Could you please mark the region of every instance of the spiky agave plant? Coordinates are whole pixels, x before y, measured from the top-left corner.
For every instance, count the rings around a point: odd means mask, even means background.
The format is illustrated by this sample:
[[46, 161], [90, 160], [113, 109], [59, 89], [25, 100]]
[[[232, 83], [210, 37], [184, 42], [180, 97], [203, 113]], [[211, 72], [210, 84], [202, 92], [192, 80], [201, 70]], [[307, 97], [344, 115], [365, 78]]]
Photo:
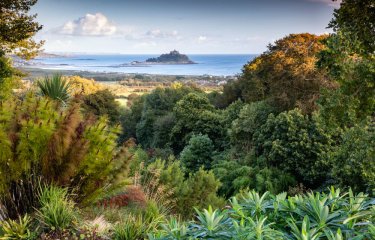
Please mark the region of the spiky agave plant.
[[59, 74], [55, 74], [51, 77], [47, 76], [42, 80], [38, 80], [37, 84], [42, 94], [43, 95], [55, 100], [59, 100], [60, 101], [65, 102], [69, 99], [70, 95], [69, 92], [71, 87], [70, 83]]

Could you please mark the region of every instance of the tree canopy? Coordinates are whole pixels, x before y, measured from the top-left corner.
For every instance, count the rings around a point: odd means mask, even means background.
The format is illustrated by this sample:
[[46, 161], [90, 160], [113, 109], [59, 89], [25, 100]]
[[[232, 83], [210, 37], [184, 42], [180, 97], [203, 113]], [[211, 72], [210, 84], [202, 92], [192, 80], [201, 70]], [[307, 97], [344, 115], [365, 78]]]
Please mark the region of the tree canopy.
[[[321, 88], [332, 88], [333, 85], [324, 70], [316, 68], [317, 57], [316, 54], [325, 48], [322, 40], [326, 39], [327, 35], [318, 36], [307, 33], [301, 34], [291, 34], [283, 38], [268, 46], [268, 50], [244, 66], [242, 74], [237, 82], [233, 83], [235, 86], [224, 88], [224, 94], [229, 96], [234, 95], [225, 91], [239, 92], [242, 99], [246, 102], [265, 100], [271, 101], [280, 111], [289, 110], [297, 107], [301, 108], [304, 112], [311, 112], [316, 109], [315, 100], [318, 99]], [[228, 98], [233, 100], [233, 97]]]
[[0, 3], [0, 54], [11, 53], [16, 53], [25, 58], [29, 58], [35, 55], [43, 42], [36, 42], [31, 38], [43, 27], [35, 21], [37, 14], [29, 14], [30, 8], [36, 4], [37, 0], [2, 0]]

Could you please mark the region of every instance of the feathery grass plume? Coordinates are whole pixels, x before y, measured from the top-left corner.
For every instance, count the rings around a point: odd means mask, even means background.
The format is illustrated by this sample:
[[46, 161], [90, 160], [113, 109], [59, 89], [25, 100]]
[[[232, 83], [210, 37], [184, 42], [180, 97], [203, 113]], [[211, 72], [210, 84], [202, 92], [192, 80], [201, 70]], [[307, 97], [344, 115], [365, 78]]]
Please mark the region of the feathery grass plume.
[[[92, 202], [106, 191], [124, 184], [126, 180], [127, 165], [131, 157], [124, 149], [119, 150], [117, 144], [117, 138], [120, 128], [115, 126], [108, 126], [106, 117], [95, 120], [91, 117], [84, 119], [80, 111], [80, 101], [72, 101], [65, 107], [61, 109], [60, 103], [52, 100], [29, 93], [22, 99], [11, 99], [1, 102], [0, 108], [0, 196], [14, 196], [18, 199], [0, 199], [2, 206], [19, 206], [19, 210], [14, 209], [12, 218], [17, 217], [19, 213], [24, 213], [36, 206], [20, 196], [26, 196], [17, 184], [28, 181], [29, 176], [33, 175], [40, 178], [43, 183], [51, 183], [77, 191], [76, 200], [81, 203], [87, 203]], [[19, 194], [14, 193], [19, 190]], [[13, 202], [22, 204], [13, 204]]]
[[43, 95], [48, 97], [52, 99], [61, 101], [64, 103], [66, 103], [70, 96], [69, 94], [70, 88], [70, 83], [59, 74], [55, 74], [51, 77], [47, 76], [42, 80], [38, 80], [37, 84], [42, 94]]
[[133, 161], [134, 153], [130, 150], [136, 146], [135, 139], [130, 139], [125, 142], [115, 155], [112, 160], [113, 165], [113, 169], [109, 177], [108, 181], [110, 185], [109, 189], [107, 189], [107, 195], [113, 194], [117, 191], [122, 191], [125, 186], [130, 185], [132, 181], [129, 175], [131, 162]]
[[153, 165], [151, 165], [145, 169], [139, 169], [143, 174], [136, 174], [134, 178], [134, 183], [140, 185], [145, 193], [146, 196], [149, 201], [154, 201], [158, 206], [164, 215], [168, 215], [175, 208], [176, 202], [174, 195], [174, 189], [169, 187], [165, 185], [160, 181], [161, 171], [164, 169], [165, 163], [159, 160]]

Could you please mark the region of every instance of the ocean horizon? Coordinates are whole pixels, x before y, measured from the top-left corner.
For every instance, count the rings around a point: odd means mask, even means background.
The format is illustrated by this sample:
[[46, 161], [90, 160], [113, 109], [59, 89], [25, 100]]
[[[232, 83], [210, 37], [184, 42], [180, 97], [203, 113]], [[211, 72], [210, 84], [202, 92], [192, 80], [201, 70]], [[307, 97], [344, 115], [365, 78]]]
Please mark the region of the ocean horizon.
[[176, 75], [201, 75], [224, 76], [233, 76], [241, 73], [243, 65], [257, 56], [257, 54], [188, 54], [189, 58], [197, 64], [183, 64], [137, 65], [130, 65], [134, 61], [144, 61], [149, 58], [160, 56], [156, 54], [70, 54], [66, 56], [48, 57], [39, 57], [30, 61], [27, 66], [44, 69], [99, 72], [145, 74]]

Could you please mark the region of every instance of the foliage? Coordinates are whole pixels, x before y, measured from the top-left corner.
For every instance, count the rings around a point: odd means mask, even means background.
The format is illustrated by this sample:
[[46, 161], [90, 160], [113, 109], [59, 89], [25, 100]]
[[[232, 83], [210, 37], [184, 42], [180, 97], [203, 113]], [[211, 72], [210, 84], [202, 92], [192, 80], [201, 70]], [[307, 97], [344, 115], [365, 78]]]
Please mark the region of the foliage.
[[68, 76], [64, 77], [66, 78], [70, 85], [70, 94], [74, 96], [75, 95], [81, 95], [79, 94], [88, 95], [93, 94], [99, 91], [104, 90], [104, 86], [93, 79], [89, 79], [78, 76]]
[[83, 96], [83, 102], [82, 107], [87, 115], [88, 114], [90, 113], [94, 115], [99, 118], [102, 116], [107, 116], [109, 120], [109, 121], [112, 125], [118, 123], [120, 114], [119, 107], [118, 103], [115, 100], [115, 96], [108, 90], [101, 90], [91, 94]]
[[334, 10], [334, 17], [329, 24], [329, 27], [332, 28], [336, 32], [344, 32], [348, 33], [347, 38], [348, 41], [359, 41], [363, 49], [368, 53], [374, 53], [375, 49], [375, 36], [374, 29], [375, 11], [374, 0], [343, 0], [339, 8]]
[[31, 217], [30, 216], [26, 214], [26, 215], [22, 217], [20, 215], [18, 221], [13, 220], [9, 219], [0, 223], [0, 239], [3, 240], [8, 240], [25, 239], [30, 240], [28, 239], [33, 239], [33, 235], [30, 230], [31, 221]]
[[129, 215], [121, 222], [114, 226], [114, 239], [117, 240], [126, 240], [130, 239], [139, 240], [144, 239], [144, 237], [150, 230], [151, 232], [151, 227], [146, 224], [143, 220], [142, 216], [135, 216]]
[[268, 115], [274, 111], [270, 105], [265, 102], [254, 102], [244, 106], [239, 113], [238, 118], [233, 121], [229, 133], [232, 145], [238, 150], [242, 152], [249, 152], [253, 148], [254, 144], [254, 135], [257, 130], [267, 121]]
[[331, 188], [327, 193], [309, 193], [306, 195], [297, 195], [293, 197], [286, 198], [286, 194], [272, 195], [267, 192], [262, 195], [254, 191], [249, 191], [245, 192], [238, 197], [233, 197], [230, 202], [231, 206], [229, 210], [223, 211], [215, 210], [210, 207], [206, 210], [201, 211], [197, 210], [197, 217], [195, 221], [188, 226], [187, 235], [191, 236], [195, 239], [211, 239], [215, 238], [226, 239], [337, 239], [332, 237], [341, 235], [341, 239], [351, 239], [356, 236], [359, 239], [370, 239], [373, 226], [373, 218], [371, 210], [374, 206], [374, 202], [365, 195], [361, 193], [354, 196], [350, 189], [348, 193], [341, 193], [340, 189]]
[[[80, 112], [79, 103], [73, 101], [64, 108], [60, 108], [58, 103], [45, 98], [36, 97], [29, 93], [24, 100], [7, 100], [0, 105], [0, 172], [0, 190], [2, 194], [7, 195], [17, 190], [17, 183], [29, 181], [30, 176], [40, 177], [42, 183], [53, 183], [59, 186], [77, 188], [77, 201], [87, 203], [96, 199], [104, 190], [109, 191], [116, 186], [121, 186], [127, 182], [124, 165], [128, 165], [130, 159], [124, 156], [126, 153], [125, 148], [117, 149], [117, 134], [120, 129], [108, 127], [105, 117], [95, 121], [90, 118], [84, 119]], [[37, 191], [31, 193], [37, 196]], [[19, 193], [13, 196], [22, 196]], [[22, 209], [29, 210], [28, 206]], [[28, 188], [32, 190], [36, 188]]]
[[161, 224], [161, 230], [157, 230], [156, 233], [150, 233], [148, 236], [150, 240], [162, 239], [167, 240], [178, 240], [187, 239], [188, 237], [187, 233], [188, 231], [186, 224], [180, 221], [174, 217], [171, 217], [169, 220], [164, 223]]
[[134, 99], [130, 108], [121, 109], [120, 116], [120, 120], [121, 126], [123, 130], [120, 135], [119, 138], [120, 142], [123, 142], [131, 138], [137, 138], [136, 133], [137, 125], [140, 121], [142, 116], [143, 107], [145, 98], [144, 96], [141, 96]]
[[73, 228], [77, 217], [75, 206], [73, 202], [69, 197], [67, 189], [65, 189], [53, 186], [49, 186], [44, 188], [40, 197], [40, 207], [37, 211], [38, 219], [43, 226], [47, 231], [60, 231]]
[[213, 159], [212, 159], [214, 148], [212, 140], [206, 135], [198, 134], [200, 135], [193, 135], [189, 141], [189, 143], [180, 154], [180, 159], [181, 161], [189, 172], [194, 172], [198, 170], [202, 167], [205, 169], [210, 169]]
[[229, 238], [230, 236], [229, 232], [225, 230], [227, 229], [230, 222], [230, 219], [226, 216], [226, 212], [221, 213], [218, 209], [213, 210], [211, 206], [209, 206], [208, 209], [204, 209], [203, 211], [196, 210], [197, 216], [197, 220], [200, 224], [192, 224], [191, 227], [194, 234], [194, 239], [222, 239]]
[[[248, 103], [253, 101], [268, 100], [280, 111], [289, 110], [297, 107], [302, 109], [303, 112], [310, 113], [316, 108], [314, 102], [319, 96], [320, 89], [333, 86], [325, 71], [315, 67], [317, 60], [316, 54], [326, 47], [320, 42], [328, 36], [317, 36], [306, 33], [304, 34], [292, 34], [276, 41], [274, 45], [269, 45], [267, 51], [244, 66], [242, 75], [238, 81], [234, 83], [234, 91], [240, 92], [239, 97]], [[229, 96], [225, 91], [233, 91], [233, 87], [229, 88], [224, 88], [224, 93]]]
[[[225, 200], [217, 195], [217, 192], [221, 184], [215, 177], [214, 173], [210, 171], [204, 171], [202, 168], [194, 174], [190, 174], [179, 190], [179, 197], [176, 204], [177, 206], [177, 211], [182, 217], [186, 218], [191, 217], [193, 213], [192, 208], [203, 208], [209, 205], [216, 207], [220, 207], [224, 206]], [[191, 208], [187, 208], [188, 205]]]
[[64, 103], [66, 103], [70, 96], [69, 93], [70, 86], [69, 82], [65, 79], [63, 79], [62, 75], [56, 74], [51, 77], [46, 76], [43, 80], [39, 80], [37, 83], [38, 86], [42, 95], [50, 98], [54, 100], [58, 100]]
[[168, 88], [163, 89], [159, 87], [145, 97], [142, 108], [141, 118], [136, 125], [136, 136], [139, 143], [145, 148], [163, 148], [169, 142], [169, 137], [167, 133], [171, 132], [171, 127], [173, 127], [174, 118], [170, 115], [176, 103], [186, 95], [191, 92], [199, 91], [198, 90], [185, 86], [178, 86], [180, 87]]
[[208, 172], [201, 169], [195, 173], [191, 173], [186, 177], [179, 161], [173, 161], [167, 162], [159, 159], [150, 164], [142, 175], [145, 181], [153, 183], [147, 185], [148, 191], [162, 195], [154, 198], [161, 198], [165, 203], [166, 201], [173, 212], [180, 215], [184, 219], [192, 216], [194, 212], [194, 207], [200, 208], [207, 207], [209, 202], [212, 206], [221, 207], [225, 201], [216, 194], [220, 185], [220, 183], [212, 172]]
[[265, 161], [266, 165], [273, 166], [291, 174], [296, 177], [297, 181], [305, 183], [310, 186], [318, 186], [324, 181], [328, 174], [329, 164], [327, 157], [330, 150], [331, 140], [330, 136], [316, 118], [302, 115], [301, 111], [297, 109], [281, 113], [275, 117], [272, 113], [268, 118], [267, 122], [256, 132], [255, 137], [256, 154]]
[[374, 192], [375, 188], [375, 127], [371, 120], [360, 124], [357, 124], [351, 128], [346, 130], [342, 135], [342, 143], [336, 147], [332, 155], [332, 163], [333, 178], [339, 182], [341, 186], [350, 186], [356, 191], [361, 191]]
[[16, 53], [25, 58], [29, 58], [36, 55], [43, 42], [36, 42], [31, 38], [43, 27], [35, 21], [37, 14], [31, 15], [29, 13], [31, 7], [36, 4], [37, 0], [3, 0], [0, 4], [0, 51], [0, 55], [7, 53]]
[[191, 93], [187, 95], [176, 104], [173, 110], [176, 118], [176, 122], [171, 131], [171, 146], [175, 153], [180, 153], [187, 144], [192, 135], [201, 133], [207, 136], [214, 141], [215, 148], [220, 148], [224, 145], [223, 141], [225, 134], [224, 130], [221, 125], [222, 117], [220, 113], [212, 106], [206, 96], [195, 93]]
[[21, 73], [11, 66], [11, 60], [3, 55], [0, 54], [0, 101], [1, 101], [10, 97], [12, 92], [12, 89], [16, 87], [19, 83], [19, 78], [21, 75]]
[[220, 196], [230, 197], [240, 192], [245, 189], [255, 189], [258, 191], [269, 191], [272, 193], [277, 193], [287, 191], [290, 186], [294, 186], [296, 183], [294, 176], [286, 172], [274, 167], [262, 167], [257, 164], [246, 164], [233, 160], [229, 160], [225, 161], [221, 161], [213, 167], [213, 171], [223, 185], [219, 189]]

